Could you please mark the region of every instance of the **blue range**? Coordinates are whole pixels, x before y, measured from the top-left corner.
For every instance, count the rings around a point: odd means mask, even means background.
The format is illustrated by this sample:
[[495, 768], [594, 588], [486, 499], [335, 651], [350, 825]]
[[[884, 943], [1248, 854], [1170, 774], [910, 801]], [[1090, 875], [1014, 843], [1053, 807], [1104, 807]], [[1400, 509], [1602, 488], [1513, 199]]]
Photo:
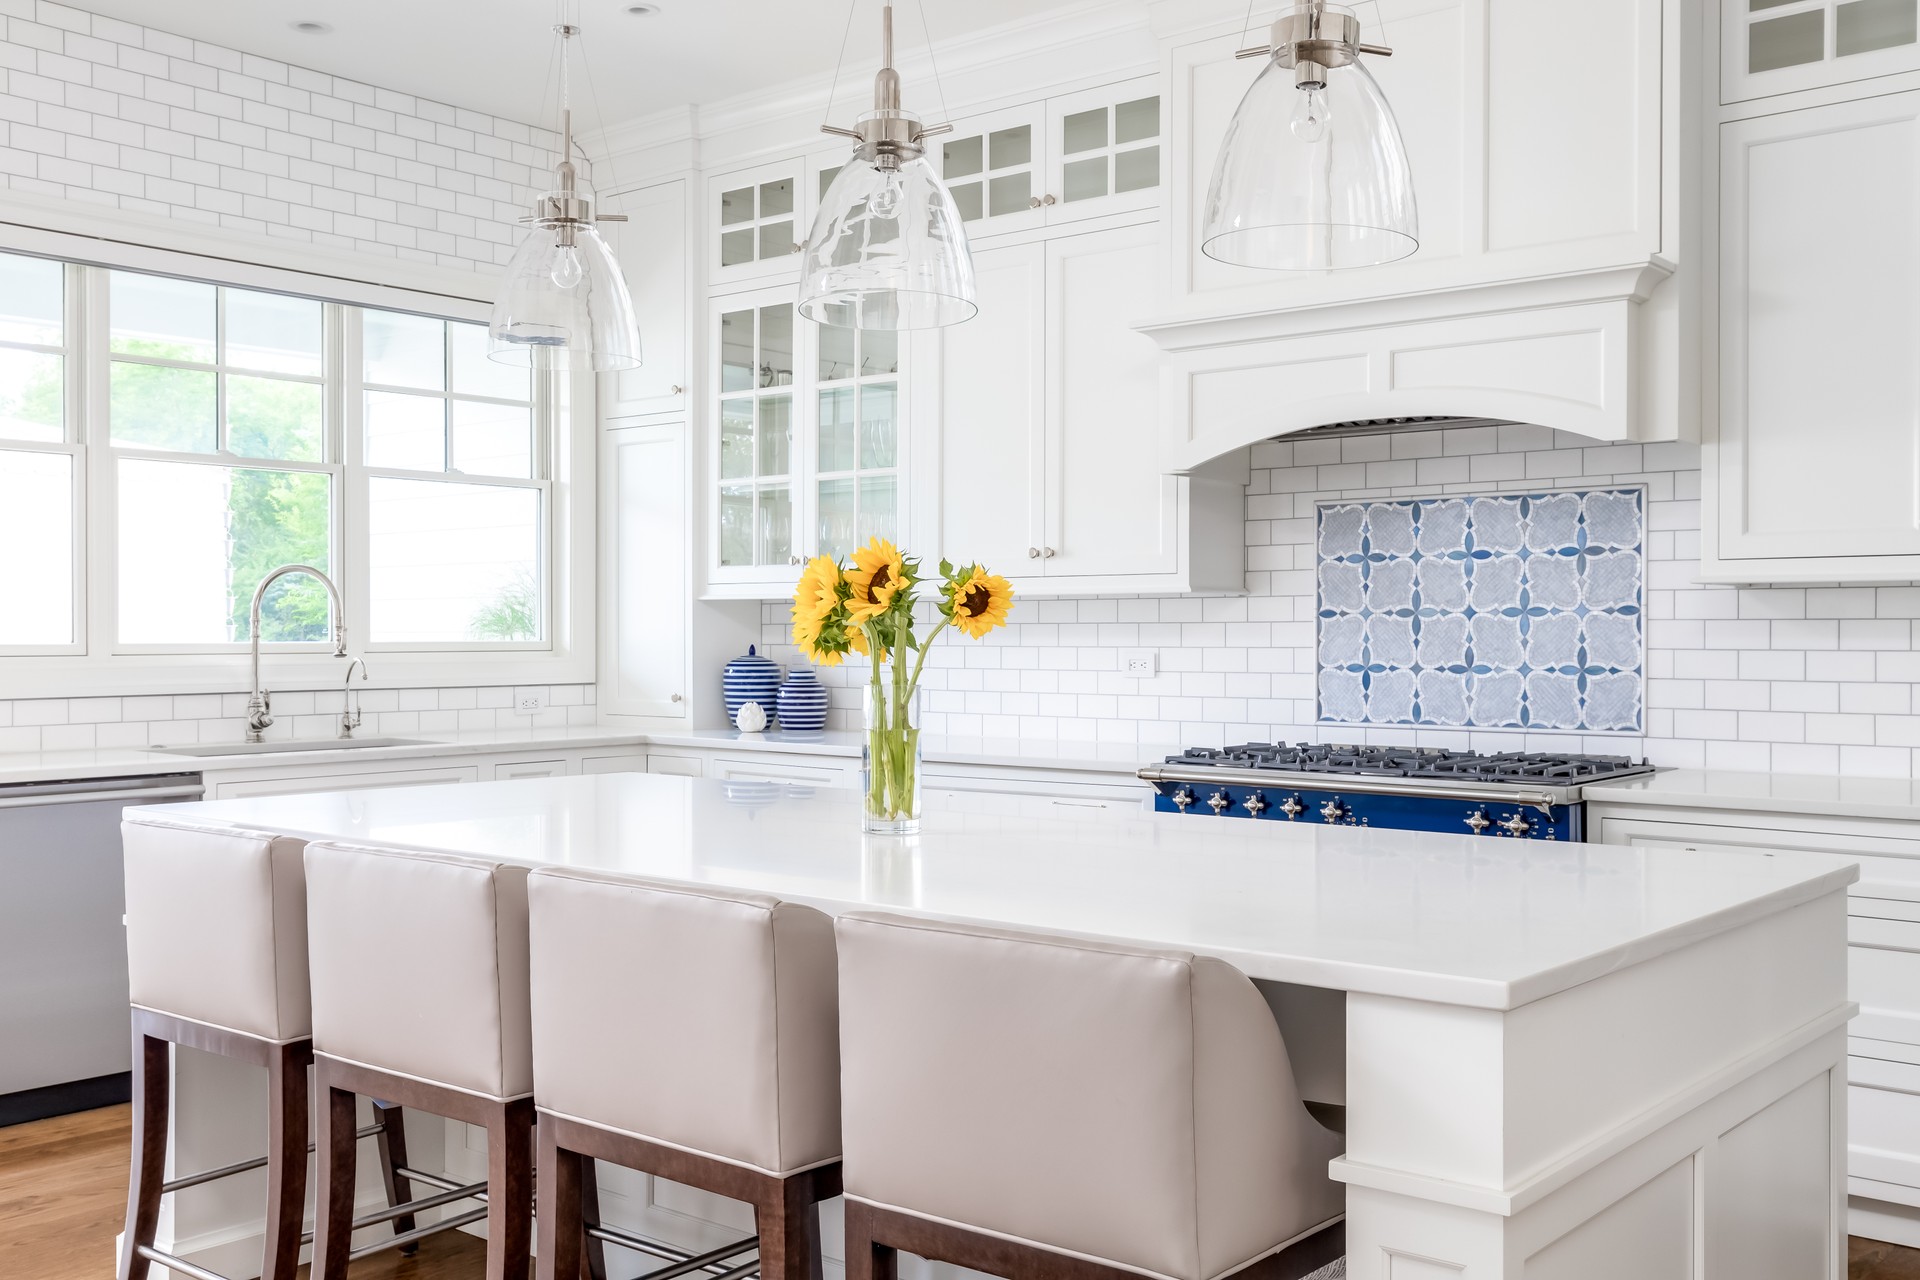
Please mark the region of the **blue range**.
[[1584, 784], [1653, 771], [1651, 765], [1623, 756], [1519, 752], [1481, 753], [1438, 748], [1252, 743], [1226, 748], [1193, 748], [1138, 773], [1156, 789], [1155, 808], [1160, 812], [1256, 820], [1307, 822], [1559, 841], [1584, 840]]

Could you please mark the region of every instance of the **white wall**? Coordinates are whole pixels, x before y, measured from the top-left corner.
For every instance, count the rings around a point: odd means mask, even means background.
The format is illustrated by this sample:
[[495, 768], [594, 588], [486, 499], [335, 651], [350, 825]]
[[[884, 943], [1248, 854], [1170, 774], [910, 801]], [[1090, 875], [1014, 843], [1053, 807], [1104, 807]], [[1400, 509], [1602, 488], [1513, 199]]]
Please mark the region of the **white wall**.
[[[1682, 444], [1604, 446], [1535, 426], [1467, 429], [1256, 446], [1248, 502], [1248, 592], [1245, 596], [1016, 600], [1013, 625], [979, 644], [943, 635], [924, 678], [930, 733], [1088, 739], [1159, 747], [1283, 739], [1471, 744], [1492, 749], [1574, 744], [1588, 750], [1645, 754], [1661, 765], [1909, 777], [1920, 767], [1919, 643], [1920, 587], [1738, 589], [1697, 585], [1700, 476], [1698, 447]], [[1640, 482], [1648, 487], [1646, 736], [1572, 736], [1492, 731], [1367, 729], [1315, 723], [1313, 504], [1330, 498], [1547, 489]], [[833, 691], [833, 727], [857, 725], [859, 670], [842, 666], [821, 671]], [[765, 647], [781, 661], [794, 661], [784, 605], [767, 605], [764, 618]], [[1118, 675], [1121, 648], [1156, 648], [1161, 674], [1140, 679]]]
[[508, 261], [519, 234], [515, 224], [552, 162], [558, 141], [547, 131], [95, 15], [44, 0], [0, 0], [0, 187], [259, 235], [469, 270], [490, 270]]

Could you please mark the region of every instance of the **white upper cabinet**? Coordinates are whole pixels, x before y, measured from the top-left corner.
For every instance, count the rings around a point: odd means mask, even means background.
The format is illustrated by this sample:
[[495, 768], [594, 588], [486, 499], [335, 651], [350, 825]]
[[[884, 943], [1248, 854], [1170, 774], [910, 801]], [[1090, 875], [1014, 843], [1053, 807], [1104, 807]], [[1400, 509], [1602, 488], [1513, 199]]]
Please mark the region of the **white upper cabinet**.
[[1920, 0], [1721, 0], [1721, 102], [1729, 104], [1817, 87], [1854, 82], [1920, 69]]
[[608, 714], [686, 719], [689, 709], [688, 630], [685, 623], [690, 594], [686, 490], [688, 461], [684, 422], [635, 425], [611, 424], [603, 436], [600, 460], [601, 523], [600, 568], [601, 665], [598, 705]]
[[1013, 579], [1018, 589], [1037, 594], [1171, 590], [1243, 590], [1245, 457], [1182, 478], [1164, 474], [1156, 459], [1158, 372], [1153, 344], [1133, 329], [1154, 304], [1158, 241], [1157, 227], [1146, 223], [983, 249], [974, 257], [983, 319], [924, 335], [913, 383], [922, 457], [938, 458], [938, 466], [919, 478], [915, 550], [930, 560], [979, 561]]
[[603, 211], [627, 215], [628, 222], [601, 223], [632, 294], [641, 340], [641, 367], [604, 375], [600, 390], [602, 417], [683, 416], [687, 413], [689, 304], [690, 290], [688, 182], [676, 180], [621, 194], [606, 201]]
[[808, 164], [802, 156], [713, 176], [707, 178], [706, 221], [706, 277], [709, 288], [728, 287], [786, 273], [797, 273], [811, 209], [817, 204], [805, 195]]
[[1157, 77], [1147, 76], [957, 120], [952, 133], [931, 141], [932, 155], [952, 193], [971, 238], [977, 239], [1102, 216], [1157, 209], [1162, 191], [1161, 105]]
[[1920, 294], [1920, 90], [1734, 121], [1720, 128], [1719, 404], [1704, 450], [1702, 577], [1719, 582], [1905, 582], [1920, 578], [1920, 393], [1913, 371], [1920, 335], [1913, 299]]

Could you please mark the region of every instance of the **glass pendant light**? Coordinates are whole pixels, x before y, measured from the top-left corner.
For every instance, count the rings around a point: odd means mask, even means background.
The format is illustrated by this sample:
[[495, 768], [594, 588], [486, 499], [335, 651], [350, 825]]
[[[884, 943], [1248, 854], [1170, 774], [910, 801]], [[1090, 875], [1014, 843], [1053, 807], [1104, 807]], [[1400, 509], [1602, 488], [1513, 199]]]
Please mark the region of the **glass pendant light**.
[[1212, 258], [1237, 265], [1282, 270], [1324, 270], [1375, 265], [1406, 257], [1418, 248], [1418, 218], [1408, 157], [1392, 110], [1358, 55], [1391, 55], [1387, 47], [1360, 43], [1360, 22], [1351, 10], [1319, 0], [1297, 0], [1296, 7], [1273, 24], [1270, 44], [1240, 51], [1239, 56], [1271, 59], [1240, 103], [1225, 135], [1209, 189], [1202, 230], [1202, 251]]
[[883, 66], [875, 80], [875, 108], [850, 129], [824, 125], [822, 131], [855, 139], [854, 154], [829, 185], [805, 246], [798, 309], [808, 319], [830, 326], [892, 330], [940, 327], [968, 320], [978, 312], [970, 252], [960, 216], [950, 193], [925, 156], [924, 139], [950, 131], [950, 125], [923, 127], [916, 116], [901, 109], [900, 79], [893, 67], [892, 6], [883, 6]]
[[611, 251], [596, 229], [596, 222], [626, 220], [622, 215], [595, 215], [591, 191], [580, 184], [573, 162], [566, 42], [581, 31], [577, 25], [561, 24], [554, 29], [561, 35], [562, 152], [553, 189], [539, 196], [527, 221], [534, 228], [512, 258], [489, 321], [489, 356], [495, 361], [526, 366], [538, 359], [543, 369], [589, 368], [601, 372], [634, 368], [641, 364], [640, 340], [629, 291]]

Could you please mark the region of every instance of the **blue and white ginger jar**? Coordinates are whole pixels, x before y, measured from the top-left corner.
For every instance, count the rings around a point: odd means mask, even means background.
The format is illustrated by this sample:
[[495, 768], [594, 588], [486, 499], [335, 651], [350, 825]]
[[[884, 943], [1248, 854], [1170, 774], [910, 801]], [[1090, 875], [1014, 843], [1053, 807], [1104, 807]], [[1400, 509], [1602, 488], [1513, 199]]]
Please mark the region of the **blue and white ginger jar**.
[[781, 667], [772, 660], [757, 654], [757, 646], [750, 646], [748, 654], [730, 661], [723, 667], [723, 691], [724, 705], [729, 723], [736, 723], [740, 708], [748, 702], [757, 703], [770, 719], [774, 716], [781, 679]]
[[782, 729], [798, 732], [813, 732], [825, 729], [829, 702], [829, 692], [819, 681], [815, 672], [810, 666], [797, 666], [788, 676], [778, 695], [778, 718]]

